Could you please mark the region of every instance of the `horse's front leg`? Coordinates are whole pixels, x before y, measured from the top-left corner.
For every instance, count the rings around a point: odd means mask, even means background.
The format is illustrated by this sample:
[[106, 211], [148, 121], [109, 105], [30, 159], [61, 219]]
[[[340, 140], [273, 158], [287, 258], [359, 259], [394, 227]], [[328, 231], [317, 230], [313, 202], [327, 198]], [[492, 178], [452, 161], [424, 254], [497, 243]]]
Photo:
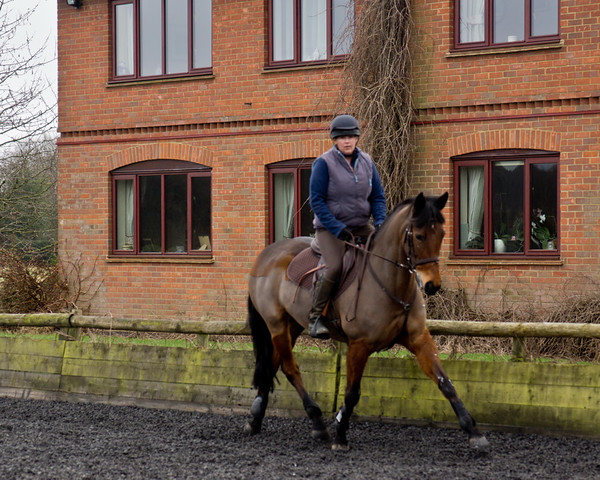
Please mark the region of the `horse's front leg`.
[[475, 421], [459, 398], [451, 381], [445, 372], [439, 359], [437, 348], [428, 330], [425, 328], [422, 333], [412, 340], [408, 340], [402, 343], [415, 355], [421, 368], [438, 386], [440, 390], [450, 403], [458, 419], [460, 426], [468, 435], [470, 445], [477, 449], [486, 449], [489, 443], [483, 434], [477, 429]]
[[342, 405], [335, 418], [335, 437], [332, 445], [332, 449], [337, 450], [348, 450], [347, 431], [349, 427], [349, 421], [354, 409], [360, 398], [360, 385], [362, 377], [370, 352], [362, 342], [351, 342], [348, 347], [348, 351], [346, 355], [347, 371], [347, 382], [344, 400], [344, 405]]

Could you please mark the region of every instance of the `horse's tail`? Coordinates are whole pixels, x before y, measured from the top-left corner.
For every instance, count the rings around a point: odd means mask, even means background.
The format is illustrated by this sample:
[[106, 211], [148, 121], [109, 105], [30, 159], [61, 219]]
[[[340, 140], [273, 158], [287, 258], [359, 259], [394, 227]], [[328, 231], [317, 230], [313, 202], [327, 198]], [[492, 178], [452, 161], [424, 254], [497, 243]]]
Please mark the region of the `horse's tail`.
[[265, 320], [256, 309], [250, 297], [248, 297], [248, 321], [250, 326], [253, 343], [256, 362], [252, 385], [260, 391], [264, 392], [273, 391], [273, 380], [275, 373], [273, 369], [273, 355], [274, 349], [270, 332], [267, 327]]

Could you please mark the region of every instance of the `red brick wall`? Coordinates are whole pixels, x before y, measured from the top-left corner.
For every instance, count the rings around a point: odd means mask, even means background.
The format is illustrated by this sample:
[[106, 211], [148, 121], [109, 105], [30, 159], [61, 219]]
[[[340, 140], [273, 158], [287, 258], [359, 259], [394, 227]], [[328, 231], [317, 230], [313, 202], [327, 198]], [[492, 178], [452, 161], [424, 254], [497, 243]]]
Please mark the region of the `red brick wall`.
[[[341, 69], [337, 66], [266, 72], [266, 1], [213, 0], [213, 77], [110, 86], [110, 1], [86, 0], [79, 11], [58, 0], [59, 24], [59, 235], [61, 259], [71, 267], [73, 285], [84, 286], [78, 306], [94, 314], [137, 317], [242, 318], [245, 314], [246, 279], [252, 261], [268, 240], [267, 182], [266, 163], [293, 158], [317, 156], [329, 146], [326, 127], [338, 104]], [[413, 191], [450, 192], [448, 234], [443, 253], [443, 270], [448, 286], [465, 288], [474, 303], [508, 307], [552, 302], [578, 290], [597, 290], [600, 269], [597, 244], [600, 228], [598, 113], [600, 109], [597, 60], [600, 6], [595, 0], [561, 0], [562, 44], [559, 48], [461, 56], [452, 56], [452, 1], [415, 0], [415, 99], [419, 122], [415, 127], [416, 152], [412, 176]], [[453, 193], [450, 156], [480, 149], [513, 147], [550, 148], [561, 151], [561, 261], [464, 261], [451, 258]], [[122, 165], [158, 156], [198, 162], [213, 167], [213, 263], [165, 260], [135, 262], [108, 258], [111, 233], [109, 171]]]
[[451, 193], [447, 218], [452, 219], [454, 202], [451, 156], [480, 150], [514, 148], [529, 148], [560, 151], [560, 196], [561, 240], [559, 261], [512, 261], [460, 260], [452, 258], [453, 226], [449, 221], [444, 266], [446, 286], [465, 288], [472, 302], [483, 307], [507, 309], [550, 306], [573, 294], [598, 292], [600, 281], [600, 256], [597, 245], [600, 234], [600, 141], [597, 134], [600, 121], [600, 98], [598, 64], [600, 57], [600, 4], [594, 0], [561, 0], [561, 44], [551, 48], [525, 49], [517, 47], [471, 55], [453, 54], [452, 0], [431, 2], [415, 1], [414, 12], [416, 21], [415, 96], [419, 122], [415, 129], [417, 150], [412, 184], [415, 191], [422, 189], [447, 190]]
[[[135, 317], [244, 318], [247, 275], [253, 260], [268, 241], [267, 176], [265, 165], [279, 160], [317, 156], [330, 146], [326, 129], [338, 98], [340, 67], [325, 67], [283, 72], [264, 72], [266, 54], [265, 1], [214, 0], [213, 77], [110, 86], [110, 2], [106, 0], [87, 0], [79, 11], [59, 2], [59, 132], [60, 180], [59, 184], [60, 256], [80, 278], [72, 280], [73, 286], [81, 282], [84, 291], [78, 306], [96, 314]], [[110, 170], [130, 163], [156, 158], [170, 158], [197, 162], [212, 167], [213, 262], [160, 260], [140, 261], [109, 258], [111, 230], [110, 207]]]

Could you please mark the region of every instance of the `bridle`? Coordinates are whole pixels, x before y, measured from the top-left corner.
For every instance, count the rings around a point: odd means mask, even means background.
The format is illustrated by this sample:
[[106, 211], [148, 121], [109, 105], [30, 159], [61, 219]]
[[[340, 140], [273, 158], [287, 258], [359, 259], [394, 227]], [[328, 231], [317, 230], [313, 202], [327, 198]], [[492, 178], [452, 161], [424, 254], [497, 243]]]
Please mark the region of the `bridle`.
[[430, 263], [439, 263], [439, 257], [431, 257], [415, 260], [414, 253], [413, 224], [412, 223], [406, 228], [404, 239], [406, 259], [404, 263], [396, 261], [375, 253], [371, 251], [372, 241], [377, 232], [375, 231], [369, 235], [365, 244], [364, 248], [356, 245], [356, 242], [344, 242], [348, 245], [360, 251], [364, 254], [362, 264], [359, 271], [358, 283], [355, 307], [355, 313], [358, 302], [358, 298], [360, 293], [362, 279], [364, 275], [365, 267], [368, 267], [370, 272], [380, 289], [394, 302], [402, 306], [407, 316], [416, 297], [417, 290], [415, 288], [411, 301], [407, 302], [399, 298], [385, 286], [375, 271], [370, 261], [369, 263], [369, 256], [373, 256], [378, 258], [393, 265], [397, 268], [404, 268], [415, 278], [418, 288], [422, 290], [423, 286], [422, 281], [416, 270], [416, 267], [422, 265]]

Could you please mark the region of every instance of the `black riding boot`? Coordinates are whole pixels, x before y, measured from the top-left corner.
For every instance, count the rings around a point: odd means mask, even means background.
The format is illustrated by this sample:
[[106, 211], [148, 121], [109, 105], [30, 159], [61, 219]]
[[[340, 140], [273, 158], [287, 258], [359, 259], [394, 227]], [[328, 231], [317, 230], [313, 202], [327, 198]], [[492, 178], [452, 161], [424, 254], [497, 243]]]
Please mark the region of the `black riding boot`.
[[309, 320], [308, 329], [309, 333], [313, 338], [326, 339], [330, 338], [330, 333], [324, 322], [324, 319], [322, 315], [324, 309], [331, 295], [337, 284], [337, 282], [332, 281], [324, 277], [320, 277], [315, 286], [312, 307], [309, 316]]

